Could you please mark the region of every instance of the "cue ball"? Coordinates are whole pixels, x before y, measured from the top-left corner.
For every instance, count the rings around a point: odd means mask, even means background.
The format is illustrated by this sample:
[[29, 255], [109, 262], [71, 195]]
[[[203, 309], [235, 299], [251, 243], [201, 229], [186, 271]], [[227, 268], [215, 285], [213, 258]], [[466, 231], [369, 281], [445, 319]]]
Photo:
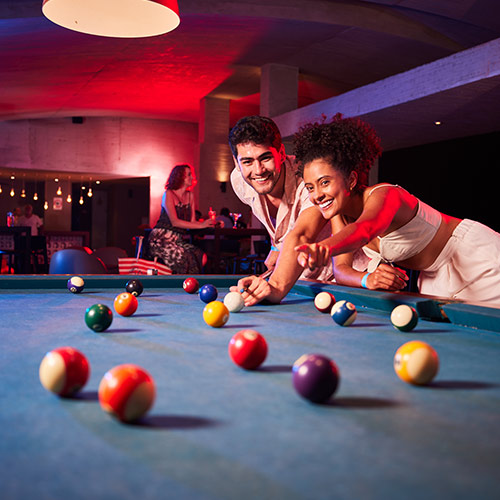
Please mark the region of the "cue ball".
[[80, 293], [83, 291], [84, 287], [84, 281], [81, 277], [77, 276], [74, 276], [69, 279], [67, 283], [67, 287], [69, 291], [75, 294]]
[[208, 303], [216, 300], [218, 295], [218, 293], [217, 289], [214, 285], [210, 284], [204, 284], [200, 289], [199, 294], [200, 298], [203, 302]]
[[125, 287], [126, 292], [127, 292], [137, 297], [141, 295], [143, 291], [143, 285], [141, 281], [137, 279], [133, 279], [128, 281]]
[[424, 385], [430, 383], [437, 374], [439, 367], [439, 358], [437, 352], [427, 343], [420, 341], [410, 341], [399, 347], [394, 356], [394, 368], [399, 378], [405, 382], [416, 385]]
[[328, 401], [337, 389], [340, 377], [339, 371], [335, 363], [329, 358], [323, 355], [317, 354], [305, 354], [298, 359], [294, 364], [292, 370], [292, 380], [294, 388], [299, 395], [308, 400], [315, 403], [324, 403]]
[[111, 310], [106, 305], [102, 304], [95, 304], [86, 309], [85, 316], [85, 322], [89, 328], [97, 332], [102, 332], [106, 330], [111, 324], [113, 319], [113, 315]]
[[150, 374], [140, 367], [133, 364], [117, 365], [106, 373], [99, 384], [98, 393], [99, 402], [103, 410], [122, 422], [131, 422], [136, 420], [143, 416], [151, 407], [155, 398], [155, 385], [153, 379]]
[[222, 302], [218, 301], [212, 301], [205, 306], [203, 310], [203, 319], [208, 325], [216, 328], [221, 327], [226, 324], [229, 318], [229, 310]]
[[326, 291], [322, 291], [316, 295], [314, 300], [314, 304], [317, 310], [322, 313], [330, 313], [332, 308], [335, 303], [335, 299], [334, 295]]
[[394, 307], [390, 317], [392, 325], [397, 329], [404, 332], [408, 332], [414, 329], [418, 322], [418, 316], [417, 312], [414, 308], [404, 304]]
[[90, 370], [89, 364], [87, 358], [79, 351], [71, 347], [61, 347], [48, 352], [43, 358], [39, 368], [39, 375], [40, 381], [44, 388], [51, 392], [63, 397], [70, 397], [80, 390], [86, 383], [88, 379]]
[[132, 294], [127, 292], [123, 292], [117, 296], [114, 300], [114, 307], [116, 312], [122, 316], [126, 316], [127, 317], [133, 315], [136, 311], [138, 307], [138, 300], [136, 296]]
[[355, 306], [351, 303], [345, 300], [340, 301], [335, 303], [332, 308], [330, 313], [332, 318], [335, 322], [341, 326], [348, 326], [352, 324], [355, 320], [357, 316], [357, 312]]
[[196, 293], [199, 289], [199, 283], [195, 278], [191, 277], [188, 278], [183, 281], [183, 289], [188, 293], [192, 294]]
[[242, 296], [239, 292], [230, 292], [225, 295], [224, 300], [224, 305], [228, 308], [229, 312], [234, 313], [239, 312], [243, 309], [245, 305], [244, 300]]
[[249, 329], [238, 331], [231, 339], [228, 346], [228, 352], [231, 359], [236, 365], [248, 370], [253, 370], [259, 367], [267, 357], [268, 349], [267, 343], [264, 337], [259, 332]]

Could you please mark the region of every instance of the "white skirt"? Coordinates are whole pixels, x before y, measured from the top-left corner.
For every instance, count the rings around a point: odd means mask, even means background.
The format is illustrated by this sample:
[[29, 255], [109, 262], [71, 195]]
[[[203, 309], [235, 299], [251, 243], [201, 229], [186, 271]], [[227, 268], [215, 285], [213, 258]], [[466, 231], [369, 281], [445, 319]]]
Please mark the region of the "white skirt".
[[465, 219], [460, 223], [436, 260], [428, 269], [420, 272], [419, 281], [419, 289], [421, 293], [426, 294], [478, 303], [500, 308], [500, 234], [480, 223]]

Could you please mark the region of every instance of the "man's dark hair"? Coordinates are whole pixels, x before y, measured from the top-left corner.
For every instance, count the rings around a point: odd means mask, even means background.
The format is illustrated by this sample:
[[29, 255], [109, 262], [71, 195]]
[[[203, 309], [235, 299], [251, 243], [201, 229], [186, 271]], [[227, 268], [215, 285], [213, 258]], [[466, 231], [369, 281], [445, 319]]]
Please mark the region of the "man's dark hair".
[[280, 132], [274, 121], [266, 117], [253, 115], [245, 117], [239, 120], [231, 130], [229, 136], [229, 143], [233, 156], [237, 159], [237, 145], [250, 142], [254, 143], [258, 145], [267, 144], [279, 150], [282, 144], [282, 140]]

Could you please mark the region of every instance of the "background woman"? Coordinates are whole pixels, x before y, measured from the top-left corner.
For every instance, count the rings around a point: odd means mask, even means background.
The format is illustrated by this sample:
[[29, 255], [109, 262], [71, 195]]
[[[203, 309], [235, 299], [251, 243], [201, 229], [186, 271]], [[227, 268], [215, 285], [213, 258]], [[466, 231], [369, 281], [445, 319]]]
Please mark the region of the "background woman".
[[191, 167], [185, 164], [174, 166], [165, 185], [165, 192], [162, 197], [161, 214], [148, 239], [150, 259], [156, 257], [160, 259], [171, 269], [174, 274], [199, 274], [206, 263], [206, 256], [203, 251], [185, 240], [186, 229], [200, 229], [215, 225], [211, 219], [201, 222], [196, 221], [195, 215], [194, 198], [191, 190], [194, 184], [194, 179]]

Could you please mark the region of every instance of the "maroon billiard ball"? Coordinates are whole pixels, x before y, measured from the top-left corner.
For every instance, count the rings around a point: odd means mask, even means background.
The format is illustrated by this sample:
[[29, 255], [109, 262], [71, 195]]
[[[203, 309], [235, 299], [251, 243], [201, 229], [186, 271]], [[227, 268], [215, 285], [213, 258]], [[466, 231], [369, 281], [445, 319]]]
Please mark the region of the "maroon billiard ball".
[[249, 329], [238, 331], [231, 339], [228, 346], [229, 356], [236, 365], [248, 370], [253, 370], [257, 368], [263, 363], [267, 356], [268, 348], [266, 340], [259, 332]]
[[335, 299], [334, 295], [327, 291], [323, 291], [318, 293], [315, 297], [314, 302], [316, 309], [322, 313], [327, 313], [329, 314], [332, 308], [335, 303]]
[[310, 401], [316, 403], [326, 403], [336, 391], [340, 377], [339, 371], [335, 363], [329, 358], [323, 355], [317, 354], [307, 354], [302, 356], [294, 363], [292, 371], [292, 377], [293, 385], [298, 394]]
[[90, 370], [87, 358], [79, 351], [72, 347], [67, 346], [55, 349], [47, 353], [42, 360], [39, 369], [39, 375], [40, 381], [44, 388], [51, 392], [63, 397], [68, 397], [72, 396], [82, 388], [86, 383], [88, 379]]
[[188, 293], [193, 294], [197, 292], [199, 288], [199, 283], [195, 278], [191, 277], [188, 277], [183, 283], [183, 289]]

